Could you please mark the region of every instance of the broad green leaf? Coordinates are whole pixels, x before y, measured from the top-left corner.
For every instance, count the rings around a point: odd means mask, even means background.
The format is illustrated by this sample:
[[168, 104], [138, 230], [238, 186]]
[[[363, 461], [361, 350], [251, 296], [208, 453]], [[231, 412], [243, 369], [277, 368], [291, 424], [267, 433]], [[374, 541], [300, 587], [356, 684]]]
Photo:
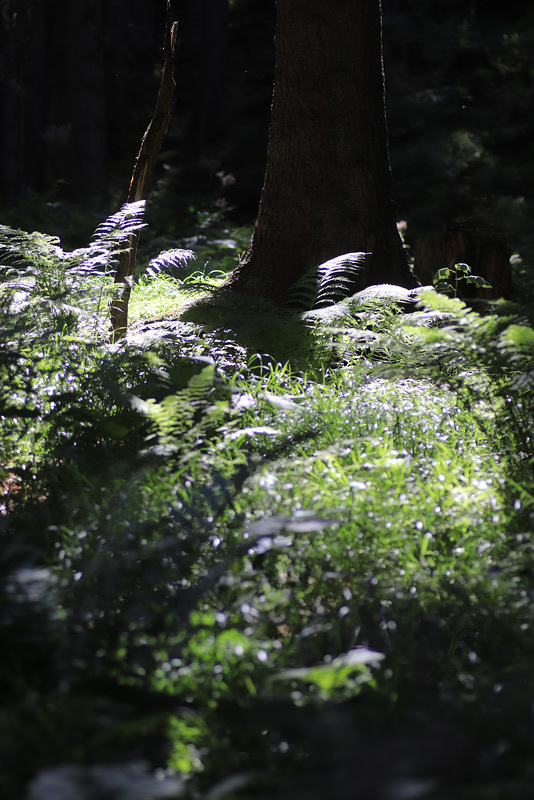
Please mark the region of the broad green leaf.
[[451, 271], [453, 274], [456, 273], [456, 275], [471, 276], [471, 268], [465, 263], [457, 263]]
[[492, 285], [481, 276], [471, 275], [466, 278], [466, 282], [479, 288], [484, 288], [491, 289]]

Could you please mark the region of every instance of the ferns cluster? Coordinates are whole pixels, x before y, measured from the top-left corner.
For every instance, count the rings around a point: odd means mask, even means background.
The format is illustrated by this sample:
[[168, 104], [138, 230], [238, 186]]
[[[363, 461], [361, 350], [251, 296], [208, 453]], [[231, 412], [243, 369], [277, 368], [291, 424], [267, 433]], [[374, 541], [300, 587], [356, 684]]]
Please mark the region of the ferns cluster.
[[48, 336], [55, 332], [77, 332], [85, 336], [104, 332], [108, 307], [107, 301], [113, 290], [113, 276], [119, 252], [128, 246], [129, 237], [143, 227], [144, 200], [127, 204], [98, 226], [89, 245], [70, 252], [63, 250], [58, 238], [38, 232], [29, 233], [0, 225], [0, 296], [5, 316], [16, 317], [18, 326], [24, 325], [27, 332], [39, 336]]
[[[479, 417], [481, 422], [488, 421], [488, 436], [501, 438], [496, 444], [497, 449], [504, 449], [520, 469], [531, 469], [534, 462], [534, 440], [531, 433], [534, 428], [534, 333], [531, 321], [521, 307], [501, 300], [482, 313], [475, 310], [459, 299], [448, 297], [427, 286], [408, 293], [402, 304], [409, 300], [417, 306], [411, 313], [388, 315], [387, 309], [377, 313], [376, 306], [363, 305], [349, 317], [347, 304], [342, 307], [346, 313], [344, 327], [329, 328], [337, 339], [335, 345], [345, 358], [356, 352], [369, 358], [369, 377], [403, 375], [424, 376], [455, 391], [459, 399]], [[354, 328], [355, 320], [360, 327]]]
[[175, 360], [173, 364], [166, 363], [154, 353], [146, 353], [145, 357], [153, 370], [152, 375], [156, 380], [150, 388], [148, 397], [133, 393], [129, 395], [129, 402], [132, 409], [144, 417], [148, 424], [146, 439], [147, 452], [165, 457], [188, 454], [192, 448], [201, 446], [205, 438], [206, 431], [210, 424], [217, 421], [228, 411], [229, 405], [224, 397], [217, 398], [216, 388], [217, 372], [214, 362], [208, 358], [185, 359], [181, 358]]
[[348, 363], [355, 358], [367, 357], [369, 377], [399, 374], [425, 376], [455, 389], [460, 399], [472, 408], [491, 408], [490, 418], [500, 422], [491, 428], [504, 438], [498, 446], [505, 448], [521, 465], [531, 469], [534, 459], [534, 347], [532, 320], [526, 317], [524, 309], [502, 301], [478, 312], [456, 297], [455, 286], [442, 287], [444, 278], [460, 274], [480, 286], [487, 285], [464, 265], [456, 265], [455, 270], [439, 271], [435, 279], [436, 288], [422, 287], [411, 290], [387, 284], [373, 285], [353, 294], [348, 293], [365, 261], [366, 253], [350, 253], [328, 261], [311, 271], [293, 287], [290, 297], [311, 309], [300, 314], [301, 321], [313, 329], [315, 341], [330, 349], [338, 364]]
[[534, 441], [532, 435], [534, 428], [534, 333], [531, 322], [519, 306], [503, 301], [494, 305], [492, 313], [478, 313], [456, 298], [448, 298], [429, 290], [421, 294], [421, 304], [428, 312], [436, 311], [447, 315], [446, 323], [434, 329], [427, 328], [420, 331], [420, 349], [426, 351], [427, 360], [433, 357], [438, 380], [453, 386], [471, 408], [480, 409], [483, 418], [485, 407], [490, 406], [492, 413], [491, 430], [501, 437], [501, 444], [520, 469], [526, 468], [532, 470], [534, 463]]

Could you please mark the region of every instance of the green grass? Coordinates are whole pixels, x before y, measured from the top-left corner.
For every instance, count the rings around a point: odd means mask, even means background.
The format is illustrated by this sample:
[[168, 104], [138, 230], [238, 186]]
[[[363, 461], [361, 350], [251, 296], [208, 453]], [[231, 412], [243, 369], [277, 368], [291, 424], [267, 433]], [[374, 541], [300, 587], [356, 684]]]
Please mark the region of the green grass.
[[[481, 318], [457, 300], [426, 296], [437, 317], [405, 316], [376, 305], [314, 324], [263, 304], [247, 305], [220, 291], [221, 275], [213, 273], [180, 279], [162, 274], [134, 282], [130, 321], [172, 318], [179, 326], [159, 341], [112, 346], [78, 334], [76, 317], [58, 320], [53, 302], [11, 313], [5, 285], [5, 334], [2, 340], [3, 508], [0, 522], [1, 634], [7, 646], [1, 674], [8, 690], [0, 716], [0, 753], [12, 766], [0, 782], [5, 797], [17, 797], [29, 775], [58, 763], [103, 764], [145, 759], [154, 767], [188, 776], [188, 795], [242, 790], [245, 797], [350, 797], [357, 779], [375, 796], [409, 796], [481, 798], [525, 797], [531, 790], [532, 627], [534, 482], [531, 438], [533, 338], [525, 309], [503, 308]], [[26, 332], [37, 330], [36, 322], [56, 332], [44, 341]]]
[[134, 283], [129, 308], [129, 323], [133, 324], [140, 321], [173, 318], [184, 312], [185, 307], [196, 299], [205, 296], [207, 287], [217, 288], [223, 281], [219, 273], [210, 274], [194, 273], [185, 281], [163, 274], [154, 279], [143, 277]]
[[[389, 706], [384, 721], [425, 712], [433, 725], [442, 714], [471, 725], [480, 735], [477, 705], [506, 689], [512, 696], [510, 651], [525, 665], [533, 654], [530, 642], [530, 533], [523, 529], [533, 502], [531, 483], [521, 484], [514, 479], [513, 453], [504, 452], [501, 432], [495, 427], [500, 406], [490, 395], [471, 404], [445, 381], [413, 376], [406, 365], [404, 376], [374, 379], [365, 358], [356, 357], [318, 382], [276, 367], [262, 377], [233, 382], [245, 410], [238, 431], [221, 429], [221, 451], [232, 464], [247, 454], [260, 452], [278, 437], [289, 444], [282, 457], [271, 458], [244, 485], [214, 541], [219, 543], [239, 519], [238, 544], [261, 519], [274, 518], [275, 533], [261, 538], [236, 565], [220, 598], [204, 606], [203, 631], [189, 642], [187, 674], [213, 698], [239, 697], [244, 706], [287, 701], [297, 709], [308, 704], [349, 701], [365, 692], [365, 703]], [[175, 727], [174, 763], [192, 771], [209, 768], [195, 742], [203, 735], [211, 757], [216, 746], [203, 721], [187, 745], [187, 736]], [[175, 671], [171, 661], [162, 661], [157, 685], [174, 693], [185, 672], [181, 660]], [[328, 666], [356, 648], [371, 649], [385, 658], [353, 665]], [[513, 732], [519, 708], [514, 698], [505, 724]], [[299, 737], [283, 753], [303, 747]], [[480, 381], [486, 386], [486, 366], [481, 362]], [[245, 765], [237, 758], [236, 769]]]

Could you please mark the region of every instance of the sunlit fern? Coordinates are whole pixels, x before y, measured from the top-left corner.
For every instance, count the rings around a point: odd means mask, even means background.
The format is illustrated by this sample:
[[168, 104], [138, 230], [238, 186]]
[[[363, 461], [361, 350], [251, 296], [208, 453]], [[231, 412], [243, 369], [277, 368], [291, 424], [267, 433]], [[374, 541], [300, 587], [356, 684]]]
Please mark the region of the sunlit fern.
[[331, 305], [346, 297], [350, 292], [365, 264], [366, 259], [369, 253], [361, 252], [353, 252], [338, 256], [310, 269], [288, 290], [285, 300], [285, 305], [303, 308], [319, 308]]
[[124, 204], [119, 211], [113, 214], [100, 224], [93, 235], [93, 239], [97, 242], [111, 244], [118, 241], [124, 243], [130, 235], [137, 233], [140, 229], [146, 226], [143, 220], [146, 201], [143, 200], [133, 202]]
[[101, 328], [107, 313], [107, 305], [103, 300], [111, 291], [113, 284], [113, 274], [118, 253], [128, 245], [129, 237], [143, 227], [144, 200], [125, 205], [98, 226], [88, 246], [72, 251], [64, 251], [58, 238], [44, 233], [17, 230], [0, 225], [0, 288], [5, 298], [9, 298], [8, 313], [26, 317], [27, 328], [39, 335], [52, 330], [79, 330], [85, 333]]
[[130, 398], [131, 407], [149, 422], [150, 432], [146, 440], [151, 452], [161, 454], [188, 452], [194, 441], [198, 444], [202, 438], [201, 429], [217, 411], [227, 410], [228, 404], [224, 404], [219, 408], [216, 403], [212, 407], [216, 374], [215, 364], [210, 360], [198, 358], [192, 361], [180, 361], [174, 367], [166, 364], [154, 353], [145, 354], [153, 368], [157, 367], [160, 397], [142, 398], [133, 393]]
[[405, 309], [416, 302], [418, 289], [409, 290], [397, 285], [387, 284], [375, 284], [329, 305], [323, 305], [303, 313], [303, 319], [325, 323], [335, 322], [351, 316], [357, 311], [363, 308], [382, 310], [394, 307]]
[[521, 467], [534, 463], [534, 440], [531, 433], [534, 428], [534, 330], [524, 308], [500, 301], [482, 315], [457, 298], [450, 298], [428, 287], [412, 291], [418, 298], [418, 311], [398, 317], [396, 323], [380, 335], [373, 347], [388, 353], [388, 363], [378, 363], [372, 374], [389, 377], [400, 372], [404, 375], [416, 374], [420, 378], [424, 374], [454, 390], [458, 399], [472, 411], [482, 426], [487, 426], [489, 435], [502, 437], [502, 446]]
[[173, 276], [181, 277], [190, 273], [190, 265], [198, 259], [194, 251], [186, 249], [172, 249], [164, 251], [150, 261], [146, 269], [146, 273], [149, 277], [154, 278], [161, 273], [167, 273]]

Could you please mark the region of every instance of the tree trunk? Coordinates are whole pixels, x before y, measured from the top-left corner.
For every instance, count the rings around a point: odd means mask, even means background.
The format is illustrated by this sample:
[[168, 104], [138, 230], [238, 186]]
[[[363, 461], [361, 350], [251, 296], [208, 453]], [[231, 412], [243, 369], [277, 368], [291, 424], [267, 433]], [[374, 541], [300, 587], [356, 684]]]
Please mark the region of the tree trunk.
[[[173, 71], [173, 58], [177, 37], [178, 22], [173, 22], [170, 0], [166, 0], [167, 15], [164, 42], [164, 65], [156, 107], [151, 121], [143, 137], [131, 179], [128, 196], [129, 203], [147, 199], [150, 192], [155, 167], [168, 126], [174, 101], [175, 83]], [[130, 279], [133, 274], [137, 252], [138, 234], [132, 234], [129, 238], [129, 246], [119, 254], [118, 263], [114, 278], [115, 283], [121, 285], [111, 305], [110, 312], [112, 335], [112, 340], [117, 341], [125, 336], [128, 322], [128, 308], [131, 288]]]
[[381, 42], [381, 0], [277, 0], [276, 64], [267, 165], [259, 212], [250, 249], [229, 280], [229, 286], [250, 295], [281, 301], [287, 289], [312, 267], [340, 254], [357, 251], [372, 252], [356, 290], [376, 282], [390, 282], [410, 287], [415, 285], [397, 229], [388, 152]]

